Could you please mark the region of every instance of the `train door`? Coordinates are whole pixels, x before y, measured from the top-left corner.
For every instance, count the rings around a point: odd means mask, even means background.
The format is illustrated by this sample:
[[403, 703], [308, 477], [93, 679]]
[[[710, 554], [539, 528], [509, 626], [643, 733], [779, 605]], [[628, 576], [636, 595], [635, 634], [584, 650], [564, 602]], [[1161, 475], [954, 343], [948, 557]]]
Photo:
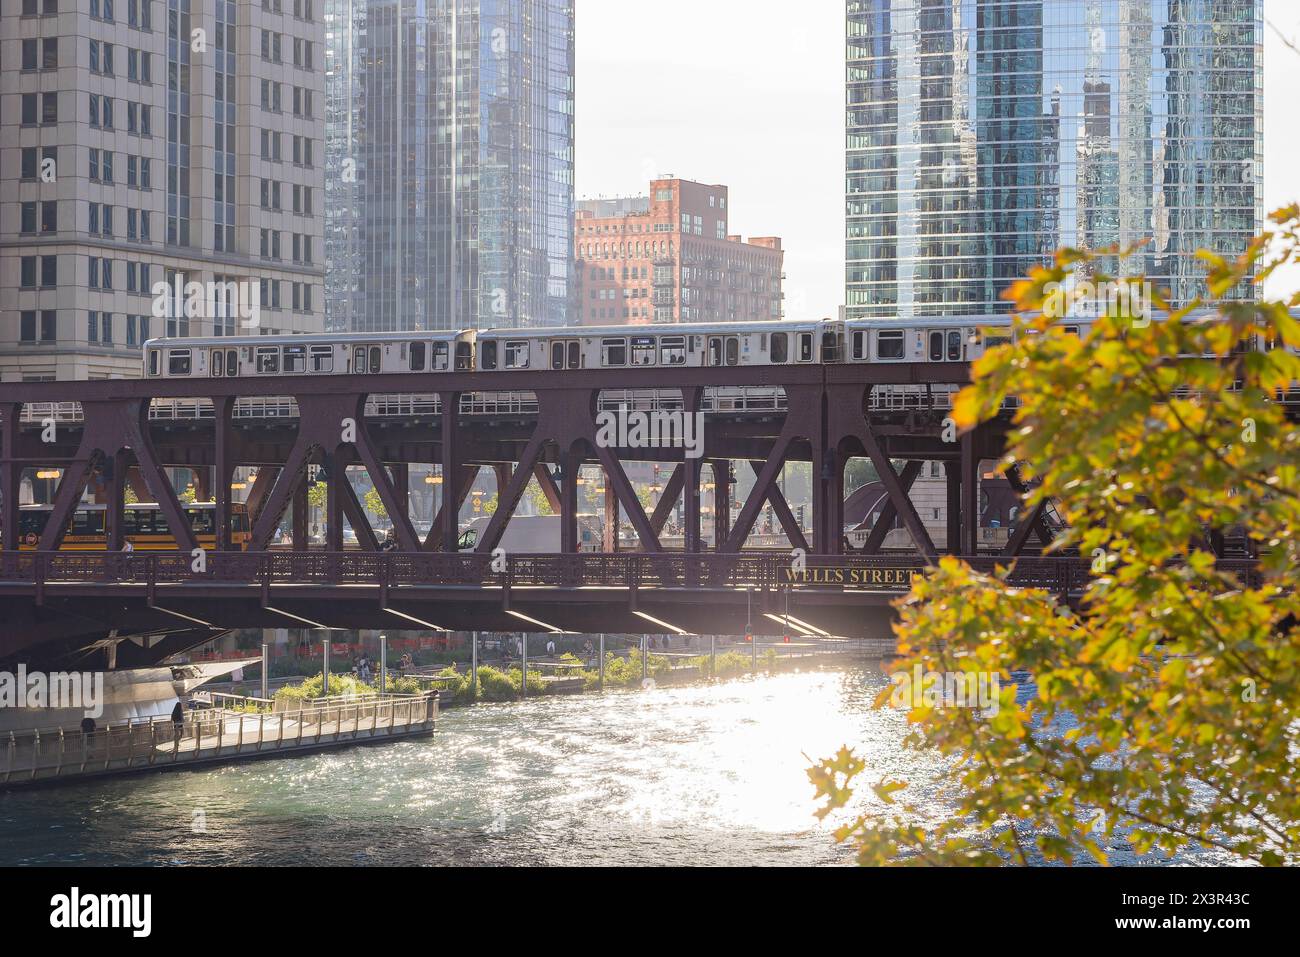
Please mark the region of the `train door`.
[[708, 340], [708, 365], [713, 366], [720, 366], [725, 365], [734, 366], [739, 364], [739, 336], [710, 336]]
[[963, 337], [960, 330], [948, 329], [944, 330], [930, 330], [927, 337], [927, 359], [932, 362], [955, 361], [962, 361], [965, 357]]
[[381, 349], [378, 345], [367, 346], [357, 345], [353, 351], [352, 371], [357, 374], [378, 374], [381, 370]]
[[237, 350], [231, 349], [227, 350], [219, 349], [212, 349], [209, 359], [209, 372], [211, 377], [236, 377], [238, 373], [238, 357]]
[[580, 342], [576, 339], [558, 340], [551, 340], [550, 347], [550, 368], [557, 371], [567, 369], [578, 369], [582, 367]]

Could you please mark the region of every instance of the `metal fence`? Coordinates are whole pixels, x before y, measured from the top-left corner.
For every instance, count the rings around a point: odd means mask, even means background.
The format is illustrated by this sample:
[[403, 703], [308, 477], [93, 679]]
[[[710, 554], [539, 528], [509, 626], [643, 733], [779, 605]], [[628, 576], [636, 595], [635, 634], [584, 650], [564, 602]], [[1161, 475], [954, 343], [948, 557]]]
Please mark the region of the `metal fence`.
[[[212, 763], [262, 753], [303, 751], [358, 741], [407, 736], [432, 731], [437, 715], [437, 693], [433, 692], [417, 695], [385, 695], [323, 699], [285, 711], [247, 714], [220, 707], [189, 712], [179, 728], [168, 719], [140, 721], [108, 726], [88, 732], [60, 728], [11, 733], [0, 741], [0, 786], [16, 786], [38, 781], [128, 772], [158, 767]], [[235, 696], [214, 695], [228, 703]]]
[[[475, 553], [335, 552], [218, 552], [210, 552], [201, 570], [196, 570], [189, 552], [0, 552], [0, 582], [33, 584], [39, 592], [51, 585], [95, 584], [108, 585], [247, 584], [267, 588], [283, 584], [392, 586], [685, 588], [794, 589], [840, 587], [847, 589], [907, 591], [911, 577], [930, 566], [918, 556], [807, 556], [806, 571], [795, 571], [788, 552], [745, 552], [729, 554], [644, 553], [510, 554], [499, 566], [491, 555]], [[1081, 594], [1091, 577], [1089, 561], [1075, 557], [1027, 557], [1016, 558], [1011, 583], [1066, 594]], [[1237, 575], [1250, 588], [1260, 583], [1259, 564], [1253, 560], [1220, 560], [1218, 569]], [[987, 572], [1012, 560], [998, 556], [984, 555], [967, 559], [974, 568]]]

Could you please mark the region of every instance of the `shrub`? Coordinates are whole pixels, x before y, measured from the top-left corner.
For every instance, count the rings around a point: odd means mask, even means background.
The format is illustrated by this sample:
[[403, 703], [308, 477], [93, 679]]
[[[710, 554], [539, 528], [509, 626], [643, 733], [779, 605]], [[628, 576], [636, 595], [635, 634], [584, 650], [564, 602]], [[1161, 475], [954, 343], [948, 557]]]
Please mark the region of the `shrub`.
[[322, 692], [322, 676], [318, 674], [297, 685], [284, 686], [275, 692], [276, 700], [298, 701], [346, 695], [376, 695], [375, 689], [352, 676], [331, 674], [327, 693]]

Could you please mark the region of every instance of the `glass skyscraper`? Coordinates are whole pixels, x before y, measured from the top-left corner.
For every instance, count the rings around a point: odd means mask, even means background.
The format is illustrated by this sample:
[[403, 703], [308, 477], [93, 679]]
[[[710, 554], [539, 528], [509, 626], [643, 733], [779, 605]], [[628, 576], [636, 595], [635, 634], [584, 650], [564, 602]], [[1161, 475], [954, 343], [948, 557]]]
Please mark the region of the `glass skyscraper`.
[[1142, 252], [1122, 267], [1126, 274], [1143, 273], [1170, 289], [1176, 302], [1188, 300], [1203, 288], [1196, 249], [1238, 255], [1262, 222], [1262, 0], [847, 0], [846, 303], [848, 317], [936, 316], [1007, 311], [1000, 292], [1062, 245], [1094, 249], [1148, 241]]
[[327, 0], [327, 321], [333, 329], [377, 331], [564, 324], [570, 321], [572, 283], [574, 26], [573, 0]]

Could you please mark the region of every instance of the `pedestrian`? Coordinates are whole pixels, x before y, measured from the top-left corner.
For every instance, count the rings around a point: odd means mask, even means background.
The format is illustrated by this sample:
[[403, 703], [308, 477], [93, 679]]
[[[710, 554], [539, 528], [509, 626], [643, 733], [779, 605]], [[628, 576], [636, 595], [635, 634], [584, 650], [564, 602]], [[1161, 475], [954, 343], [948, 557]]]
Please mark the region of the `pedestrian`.
[[184, 707], [179, 697], [171, 713], [171, 719], [174, 729], [174, 739], [178, 744], [184, 732]]

